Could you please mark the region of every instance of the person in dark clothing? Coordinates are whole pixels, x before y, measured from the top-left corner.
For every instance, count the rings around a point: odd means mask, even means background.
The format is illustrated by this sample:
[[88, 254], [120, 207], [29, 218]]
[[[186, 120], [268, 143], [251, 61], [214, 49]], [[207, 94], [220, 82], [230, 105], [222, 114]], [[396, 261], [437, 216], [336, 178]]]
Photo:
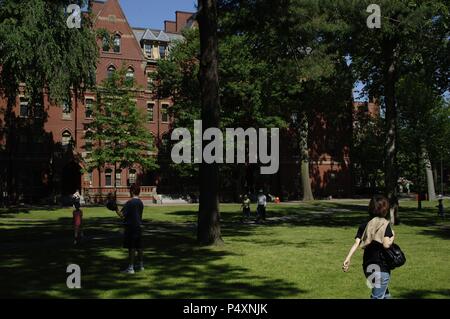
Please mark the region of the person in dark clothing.
[[124, 238], [123, 247], [128, 249], [129, 255], [129, 267], [123, 271], [123, 273], [132, 274], [136, 273], [134, 268], [136, 253], [137, 251], [139, 265], [136, 270], [139, 271], [144, 271], [143, 258], [142, 235], [141, 227], [143, 211], [144, 207], [143, 202], [139, 199], [140, 191], [140, 187], [134, 183], [130, 188], [130, 194], [132, 198], [126, 203], [120, 212], [117, 210], [118, 215], [124, 220]]
[[[370, 221], [359, 226], [357, 233], [355, 237], [355, 242], [343, 264], [343, 271], [348, 272], [353, 255], [360, 246], [364, 249], [363, 262], [363, 271], [372, 290], [371, 299], [387, 299], [391, 298], [388, 286], [391, 278], [391, 271], [389, 267], [382, 258], [383, 251], [391, 247], [395, 239], [395, 235], [391, 227], [390, 222], [385, 218], [388, 214], [390, 207], [388, 199], [383, 196], [375, 196], [371, 201], [369, 207], [369, 213], [372, 218]], [[371, 281], [375, 278], [375, 284]]]

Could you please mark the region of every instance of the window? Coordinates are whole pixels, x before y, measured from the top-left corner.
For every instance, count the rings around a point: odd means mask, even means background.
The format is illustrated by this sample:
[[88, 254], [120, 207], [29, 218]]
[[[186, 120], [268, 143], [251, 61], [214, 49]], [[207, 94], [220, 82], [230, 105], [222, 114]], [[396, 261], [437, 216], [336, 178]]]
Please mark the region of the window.
[[147, 90], [152, 91], [154, 89], [153, 85], [153, 81], [152, 74], [153, 73], [149, 72], [147, 74]]
[[62, 134], [62, 138], [61, 142], [63, 146], [67, 146], [71, 143], [72, 139], [71, 133], [68, 131], [64, 131]]
[[105, 52], [109, 52], [110, 50], [110, 46], [108, 36], [105, 35], [103, 38], [102, 43], [102, 50]]
[[120, 53], [121, 49], [121, 36], [117, 34], [114, 37], [114, 44], [113, 49], [115, 53]]
[[121, 181], [122, 171], [120, 170], [116, 170], [115, 179], [115, 181], [116, 187], [120, 187], [122, 185]]
[[35, 104], [35, 117], [38, 118], [43, 118], [44, 114], [44, 112], [43, 103], [41, 101], [37, 101]]
[[20, 98], [20, 117], [25, 118], [27, 118], [29, 115], [28, 100], [25, 98]]
[[148, 57], [153, 58], [153, 45], [149, 44], [145, 43], [147, 44], [144, 44], [144, 51], [145, 53]]
[[87, 152], [91, 152], [92, 150], [93, 145], [92, 140], [93, 133], [91, 131], [87, 131], [85, 135], [85, 151]]
[[128, 85], [132, 85], [134, 81], [134, 69], [130, 67], [127, 69], [126, 76], [126, 84]]
[[70, 119], [71, 117], [71, 103], [70, 99], [67, 99], [67, 100], [63, 102], [62, 110], [63, 114], [63, 118], [66, 119]]
[[129, 172], [129, 184], [131, 185], [136, 183], [136, 170], [132, 169]]
[[110, 187], [112, 186], [112, 170], [110, 169], [106, 169], [105, 172], [105, 186]]
[[89, 186], [92, 186], [93, 177], [93, 173], [94, 172], [91, 171], [87, 172], [84, 176], [84, 181], [87, 183], [89, 183]]
[[93, 112], [93, 106], [94, 100], [92, 99], [86, 99], [85, 106], [85, 117], [88, 118], [92, 118]]
[[166, 46], [162, 45], [159, 46], [160, 57], [161, 59], [165, 59], [166, 57]]
[[162, 107], [162, 112], [161, 110], [162, 116], [162, 122], [168, 122], [169, 120], [168, 107], [170, 107], [166, 104], [163, 104]]
[[107, 76], [109, 80], [115, 72], [116, 70], [117, 69], [113, 66], [109, 66], [107, 70]]
[[147, 117], [149, 122], [153, 122], [154, 120], [154, 109], [155, 103], [148, 103], [147, 106]]

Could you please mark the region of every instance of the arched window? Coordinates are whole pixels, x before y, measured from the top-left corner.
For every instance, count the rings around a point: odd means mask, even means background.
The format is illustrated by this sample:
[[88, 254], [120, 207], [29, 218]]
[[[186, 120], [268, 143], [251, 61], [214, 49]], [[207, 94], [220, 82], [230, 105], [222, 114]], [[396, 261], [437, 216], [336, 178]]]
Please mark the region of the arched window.
[[112, 66], [109, 66], [107, 70], [107, 74], [108, 78], [111, 78], [114, 73], [116, 72], [116, 68], [115, 67], [111, 65]]
[[121, 36], [118, 34], [117, 33], [114, 37], [114, 44], [113, 42], [114, 47], [113, 48], [115, 53], [120, 53], [121, 49]]
[[72, 139], [72, 136], [70, 132], [66, 130], [62, 134], [62, 138], [61, 142], [63, 146], [67, 146], [71, 143]]
[[131, 67], [130, 66], [127, 70], [126, 75], [126, 84], [128, 85], [132, 85], [134, 82], [134, 69]]
[[112, 181], [112, 170], [110, 169], [106, 169], [105, 172], [105, 186], [109, 187], [113, 186]]
[[105, 52], [109, 52], [110, 48], [110, 42], [108, 38], [109, 37], [105, 35], [102, 40], [102, 50]]

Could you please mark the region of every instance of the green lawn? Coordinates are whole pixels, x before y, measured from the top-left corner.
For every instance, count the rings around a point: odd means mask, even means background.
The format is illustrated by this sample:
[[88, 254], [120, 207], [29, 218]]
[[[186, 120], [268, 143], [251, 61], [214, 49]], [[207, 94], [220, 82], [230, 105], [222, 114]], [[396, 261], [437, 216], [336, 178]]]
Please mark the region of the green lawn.
[[[121, 247], [121, 224], [114, 214], [103, 208], [84, 208], [86, 242], [77, 248], [72, 245], [71, 209], [16, 211], [0, 210], [0, 298], [20, 297], [97, 298], [367, 298], [371, 291], [366, 287], [361, 265], [362, 252], [356, 253], [350, 273], [344, 274], [341, 270], [341, 265], [353, 241], [358, 225], [367, 219], [366, 201], [328, 202], [324, 202], [270, 206], [268, 212], [269, 221], [265, 225], [241, 224], [239, 205], [221, 205], [224, 246], [210, 248], [197, 247], [195, 241], [196, 206], [147, 207], [145, 211], [145, 249], [146, 270], [133, 276], [120, 274], [119, 270], [125, 266], [126, 253]], [[398, 242], [407, 255], [407, 265], [393, 272], [391, 291], [395, 298], [450, 298], [450, 218], [444, 222], [438, 218], [435, 205], [426, 203], [424, 211], [418, 212], [414, 202], [402, 202], [401, 216], [403, 224], [395, 228]], [[66, 266], [73, 263], [80, 265], [82, 270], [82, 289], [72, 291], [66, 287]], [[446, 202], [447, 212], [450, 202]]]

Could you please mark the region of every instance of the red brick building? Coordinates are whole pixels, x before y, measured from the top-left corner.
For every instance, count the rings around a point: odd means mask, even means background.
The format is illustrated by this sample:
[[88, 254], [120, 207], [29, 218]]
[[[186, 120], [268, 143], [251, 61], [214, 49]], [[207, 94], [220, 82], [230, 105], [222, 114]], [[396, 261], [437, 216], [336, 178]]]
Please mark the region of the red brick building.
[[[127, 186], [134, 182], [152, 186], [144, 187], [144, 196], [150, 198], [155, 195], [158, 178], [157, 173], [143, 175], [139, 167], [116, 172], [116, 176], [112, 176], [114, 171], [111, 167], [107, 166], [102, 170], [82, 173], [83, 160], [91, 148], [91, 143], [87, 126], [92, 120], [92, 106], [96, 96], [88, 91], [82, 99], [71, 98], [63, 105], [53, 105], [44, 96], [43, 109], [44, 119], [31, 114], [28, 105], [28, 100], [22, 93], [18, 96], [14, 114], [16, 121], [13, 160], [2, 158], [2, 166], [10, 165], [13, 172], [13, 181], [17, 199], [29, 202], [35, 202], [45, 197], [71, 194], [77, 189], [86, 189], [93, 196], [110, 192], [114, 182], [118, 188], [119, 195], [128, 195]], [[151, 91], [149, 75], [155, 71], [157, 60], [166, 57], [170, 43], [174, 40], [180, 39], [182, 29], [193, 24], [193, 13], [176, 12], [176, 21], [166, 21], [166, 30], [157, 30], [134, 28], [130, 26], [118, 0], [93, 1], [94, 28], [108, 30], [113, 36], [113, 47], [107, 47], [99, 40], [100, 57], [96, 73], [96, 81], [98, 85], [107, 77], [108, 73], [123, 67], [127, 69], [127, 75], [135, 78], [137, 86], [144, 88], [136, 93], [136, 105], [147, 114], [147, 127], [154, 137], [156, 146], [162, 135], [169, 130], [168, 108], [172, 105], [170, 99], [160, 99]], [[0, 104], [6, 105], [6, 100], [0, 96]], [[2, 178], [2, 193], [6, 190]]]

